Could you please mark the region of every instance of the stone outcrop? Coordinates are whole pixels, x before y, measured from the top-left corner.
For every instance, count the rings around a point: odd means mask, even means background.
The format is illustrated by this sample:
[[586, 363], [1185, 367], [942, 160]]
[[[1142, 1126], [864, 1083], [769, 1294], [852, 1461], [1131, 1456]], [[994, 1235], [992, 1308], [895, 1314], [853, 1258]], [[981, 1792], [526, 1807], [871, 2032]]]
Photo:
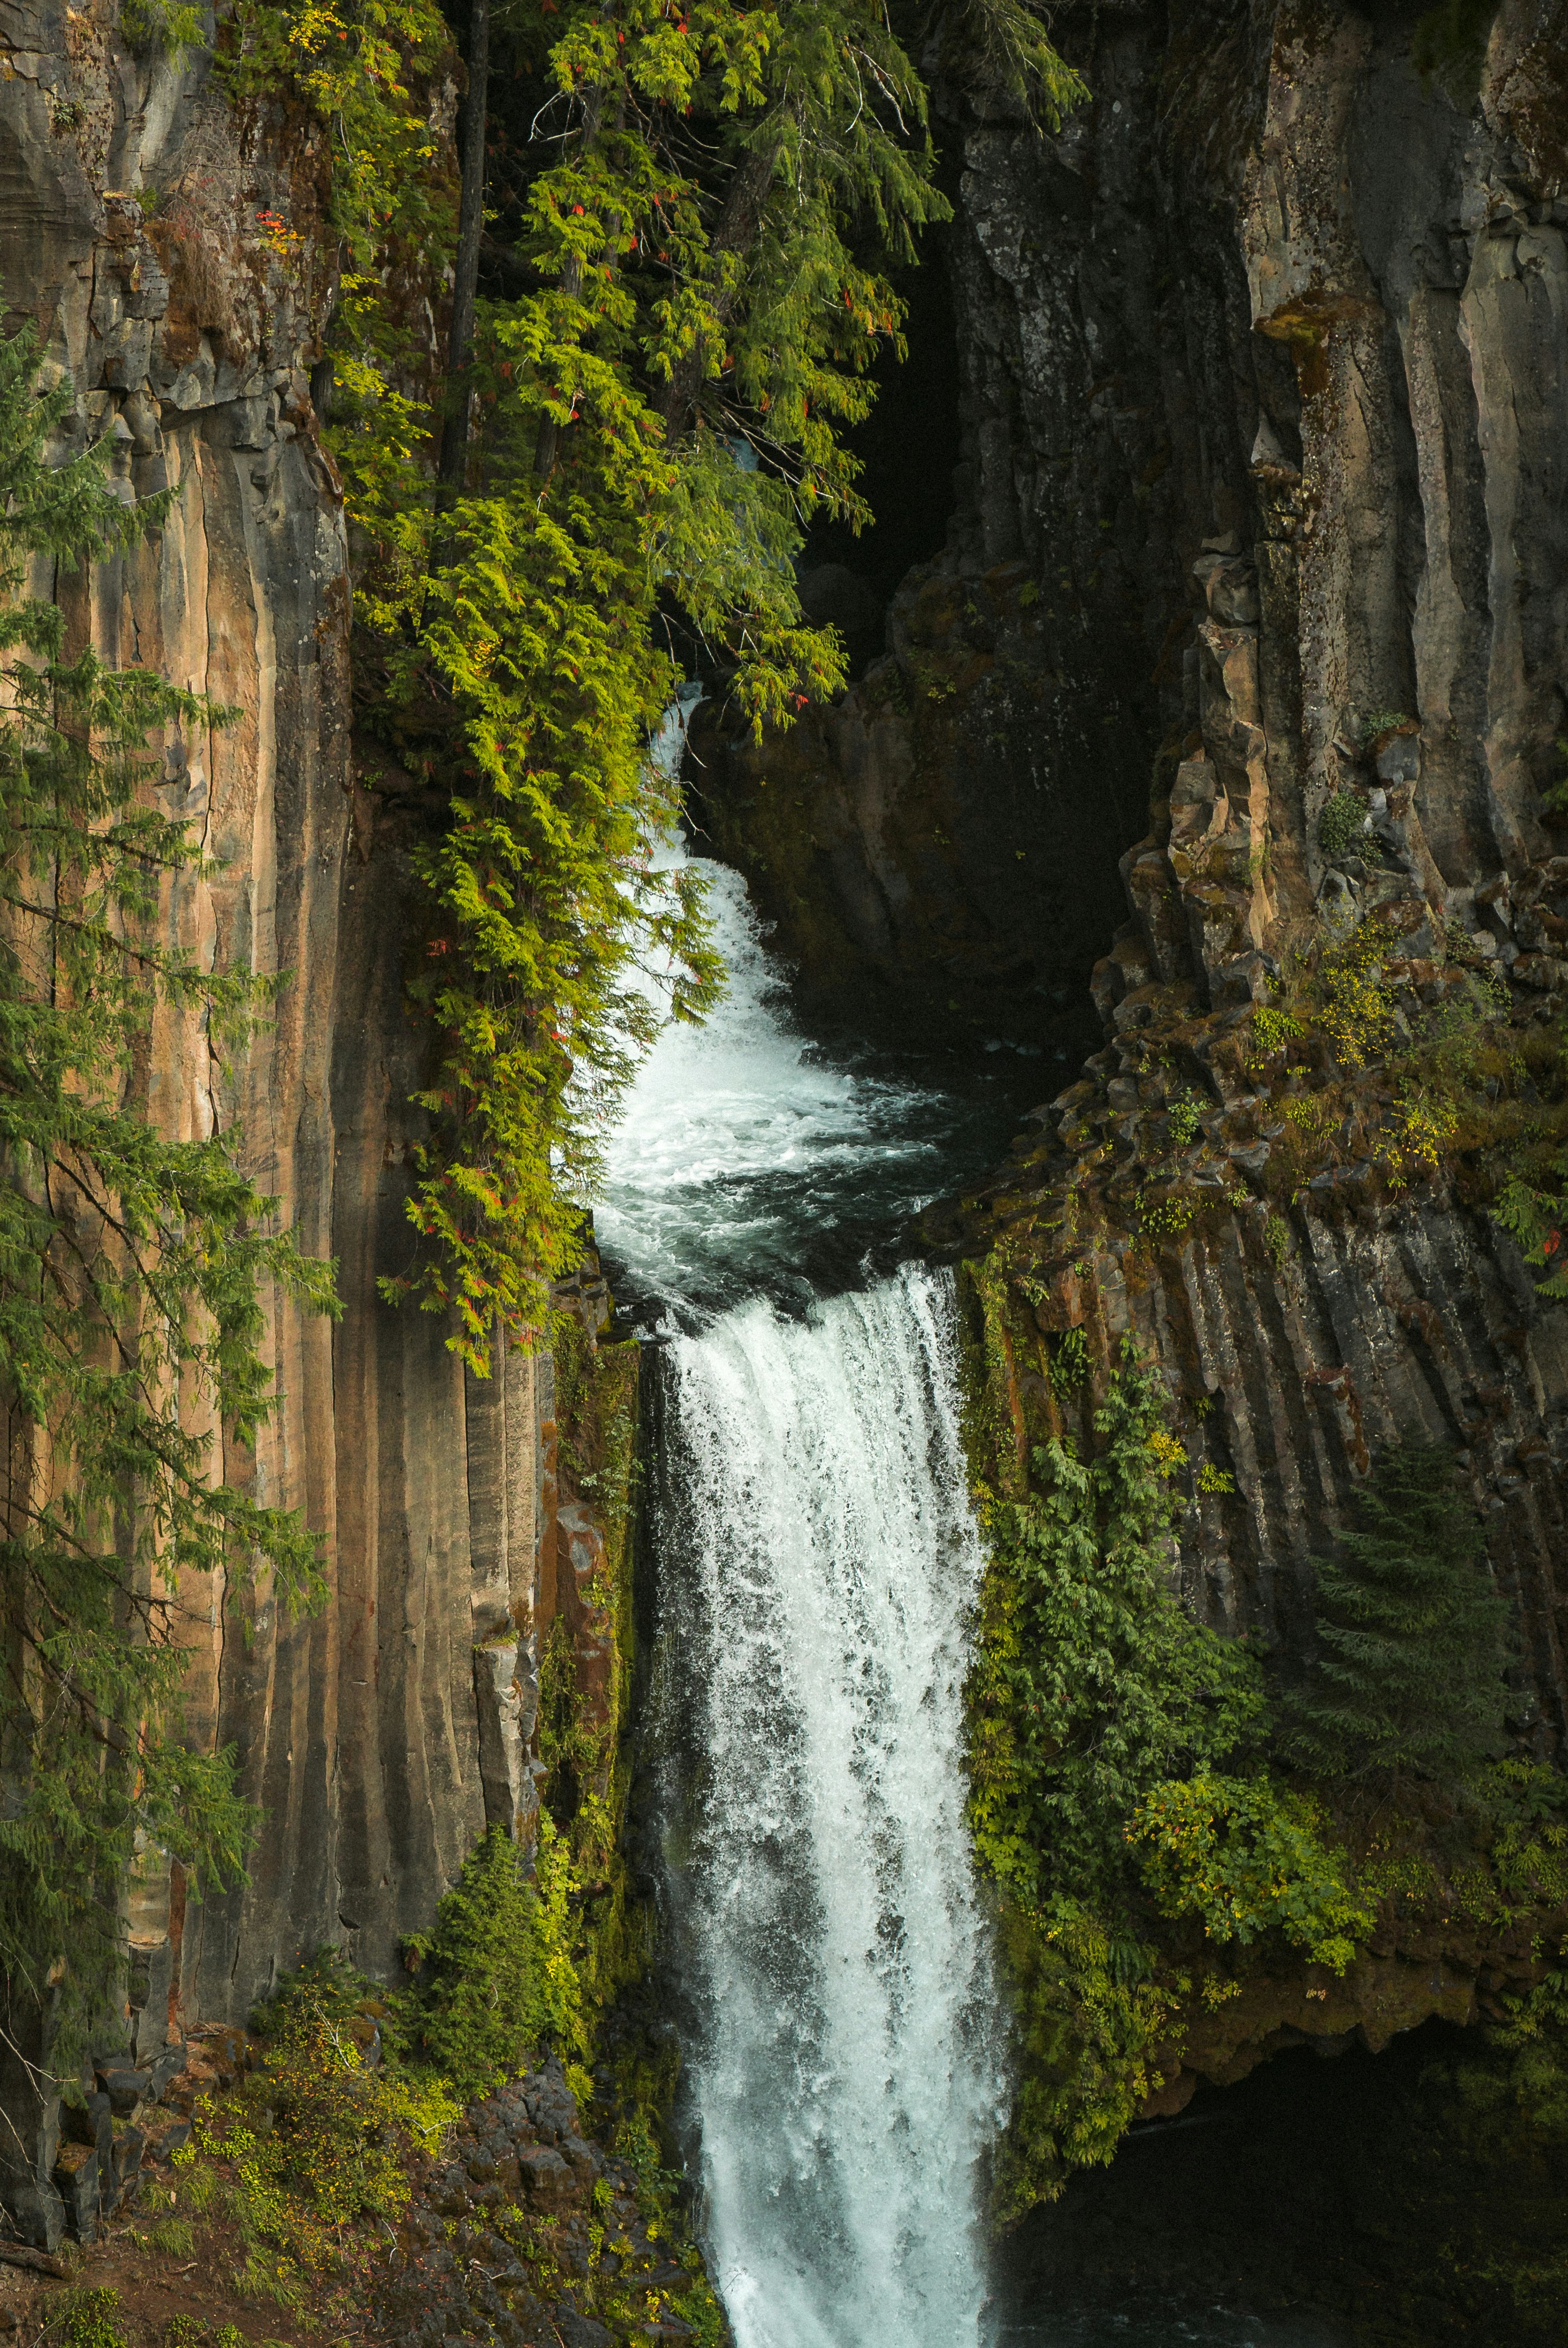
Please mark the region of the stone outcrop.
[[[1043, 1037], [1057, 1014], [1040, 973], [1090, 987], [1109, 1045], [1015, 1147], [1015, 1166], [932, 1234], [947, 1246], [1034, 1249], [1045, 1332], [1082, 1327], [1105, 1358], [1129, 1328], [1161, 1356], [1196, 1447], [1236, 1489], [1205, 1496], [1182, 1543], [1183, 1582], [1207, 1618], [1295, 1647], [1308, 1623], [1313, 1553], [1377, 1443], [1418, 1428], [1463, 1448], [1491, 1523], [1494, 1567], [1518, 1595], [1541, 1735], [1561, 1737], [1568, 1340], [1497, 1226], [1441, 1183], [1398, 1194], [1346, 1142], [1303, 1166], [1295, 1211], [1270, 1218], [1300, 1075], [1250, 1076], [1223, 1043], [1257, 1004], [1277, 1000], [1292, 949], [1368, 921], [1392, 991], [1415, 1017], [1506, 972], [1517, 1029], [1568, 1008], [1568, 871], [1553, 829], [1568, 657], [1560, 457], [1568, 435], [1568, 183], [1559, 123], [1568, 72], [1568, 15], [1544, 0], [1504, 0], [1467, 84], [1417, 71], [1409, 12], [1371, 6], [1120, 2], [1055, 12], [1053, 32], [1088, 81], [1093, 101], [1044, 139], [1006, 109], [938, 94], [965, 166], [947, 255], [963, 376], [962, 437], [947, 551], [894, 598], [885, 657], [832, 708], [755, 752], [715, 727], [697, 742], [705, 821], [743, 863], [808, 985], [898, 978], [961, 937], [963, 970]], [[1027, 845], [1007, 792], [1033, 762]], [[1117, 868], [1119, 930], [1094, 932]], [[1185, 1198], [1161, 1222], [1162, 1179]]]
[[1504, 0], [1470, 90], [1421, 79], [1410, 57], [1413, 18], [1387, 7], [1119, 3], [1055, 11], [1055, 36], [1086, 74], [1094, 99], [1044, 140], [1010, 113], [938, 93], [964, 170], [946, 256], [963, 370], [962, 437], [946, 555], [907, 581], [890, 614], [887, 656], [840, 704], [758, 752], [717, 723], [696, 743], [705, 822], [748, 871], [810, 989], [842, 992], [871, 975], [1039, 1030], [1103, 945], [1108, 869], [1143, 829], [1146, 799], [1181, 816], [1197, 951], [1246, 994], [1245, 958], [1284, 922], [1357, 904], [1367, 877], [1326, 870], [1315, 826], [1336, 792], [1361, 796], [1399, 874], [1373, 885], [1469, 918], [1472, 892], [1542, 854], [1542, 794], [1558, 777], [1565, 666], [1562, 497], [1568, 208], [1559, 118], [1568, 27], [1548, 0]]
[[[325, 130], [289, 102], [235, 105], [204, 54], [133, 56], [110, 6], [0, 8], [0, 276], [12, 314], [36, 326], [46, 380], [74, 387], [68, 448], [108, 439], [116, 493], [128, 501], [171, 489], [169, 517], [138, 549], [93, 577], [36, 582], [110, 657], [146, 663], [238, 714], [172, 763], [160, 801], [194, 823], [219, 868], [170, 891], [169, 933], [197, 954], [286, 975], [269, 1029], [222, 1066], [197, 1029], [165, 1018], [150, 1054], [149, 1106], [170, 1133], [239, 1132], [242, 1162], [310, 1252], [336, 1257], [344, 1314], [335, 1326], [269, 1299], [269, 1337], [282, 1402], [255, 1448], [221, 1462], [263, 1502], [300, 1509], [321, 1539], [327, 1601], [302, 1620], [280, 1607], [266, 1580], [184, 1590], [191, 1657], [189, 1725], [204, 1743], [238, 1747], [242, 1789], [268, 1817], [244, 1889], [203, 1895], [151, 1852], [129, 1891], [134, 1994], [120, 2060], [144, 2069], [194, 2019], [240, 2020], [279, 1970], [331, 1941], [373, 1972], [395, 1968], [399, 1935], [423, 1927], [489, 1818], [528, 1831], [539, 1766], [532, 1751], [540, 1641], [557, 1607], [553, 1399], [550, 1362], [511, 1355], [478, 1381], [448, 1352], [438, 1319], [381, 1303], [376, 1279], [404, 1268], [413, 1234], [404, 1214], [421, 1046], [402, 999], [404, 955], [419, 930], [394, 789], [356, 769], [350, 731], [347, 552], [342, 499], [310, 391], [335, 285]], [[6, 2193], [38, 2238], [57, 2235], [62, 2213], [51, 2185], [58, 2119], [46, 2112], [28, 2178], [14, 2165]], [[37, 2116], [20, 2050], [10, 2051], [0, 2097], [29, 2131]], [[450, 88], [428, 98], [438, 135], [452, 114]], [[592, 1289], [581, 1307], [593, 1326], [604, 1310]], [[567, 1550], [589, 1538], [573, 1516]]]

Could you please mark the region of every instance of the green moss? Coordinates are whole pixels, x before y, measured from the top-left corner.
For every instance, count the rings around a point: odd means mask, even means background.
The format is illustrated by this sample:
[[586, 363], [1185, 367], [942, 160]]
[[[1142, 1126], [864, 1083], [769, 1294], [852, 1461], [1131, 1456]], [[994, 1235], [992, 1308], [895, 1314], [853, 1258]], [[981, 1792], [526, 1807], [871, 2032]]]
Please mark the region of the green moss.
[[596, 1344], [575, 1320], [562, 1318], [554, 1339], [560, 1480], [562, 1496], [589, 1502], [604, 1535], [606, 1561], [587, 1595], [609, 1623], [611, 1653], [603, 1702], [589, 1721], [571, 1634], [558, 1617], [542, 1660], [540, 1748], [546, 1768], [541, 1797], [566, 1844], [582, 1892], [581, 1921], [573, 1952], [591, 2043], [598, 2016], [645, 1972], [651, 1956], [653, 1917], [646, 1904], [631, 1896], [621, 1838], [630, 1789], [632, 1757], [628, 1736], [635, 1654], [634, 1561], [640, 1486], [637, 1449], [640, 1349], [634, 1343]]

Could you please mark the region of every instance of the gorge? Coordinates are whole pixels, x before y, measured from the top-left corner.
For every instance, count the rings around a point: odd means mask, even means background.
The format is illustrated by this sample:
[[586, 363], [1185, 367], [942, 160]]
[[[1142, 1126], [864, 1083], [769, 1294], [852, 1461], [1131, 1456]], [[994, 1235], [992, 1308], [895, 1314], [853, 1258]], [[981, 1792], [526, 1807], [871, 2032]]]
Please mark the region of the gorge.
[[[187, 726], [142, 794], [208, 858], [161, 879], [155, 928], [169, 950], [281, 982], [259, 1027], [222, 1052], [197, 1010], [160, 1001], [128, 1060], [120, 1096], [171, 1141], [222, 1139], [307, 1257], [335, 1262], [336, 1319], [270, 1274], [257, 1291], [272, 1416], [212, 1426], [211, 1479], [309, 1527], [322, 1587], [294, 1612], [267, 1564], [177, 1574], [184, 1737], [261, 1815], [242, 1878], [146, 1835], [111, 1887], [127, 1958], [115, 2010], [61, 2077], [51, 2066], [60, 1975], [12, 1982], [0, 2064], [0, 2193], [15, 2241], [45, 2254], [139, 2211], [128, 2153], [202, 2030], [240, 2029], [325, 1946], [357, 1971], [375, 2030], [483, 1838], [568, 1854], [583, 2131], [667, 2168], [738, 2348], [1157, 2348], [1563, 2337], [1568, 1344], [1558, 1264], [1568, 1179], [1568, 15], [1560, 0], [1061, 0], [1047, 29], [1082, 91], [1010, 66], [1019, 11], [769, 11], [776, 52], [842, 16], [891, 155], [920, 153], [919, 114], [880, 40], [902, 38], [930, 95], [929, 194], [854, 149], [857, 99], [823, 99], [817, 150], [857, 158], [820, 200], [800, 148], [746, 147], [742, 12], [578, 5], [495, 21], [480, 275], [467, 490], [435, 487], [468, 80], [481, 11], [177, 10], [0, 0], [0, 283], [61, 410], [50, 463], [98, 448], [113, 501], [156, 522], [83, 572], [31, 546], [28, 585], [84, 644], [238, 714]], [[1323, 1568], [1408, 1445], [1429, 1445], [1463, 1567], [1506, 1604], [1506, 1719], [1481, 1777], [1305, 1768], [1283, 1741], [1323, 1656]], [[595, 1089], [623, 1032], [572, 992], [648, 880], [707, 892], [728, 993], [642, 1049], [686, 979], [676, 916], [605, 983], [628, 1000], [636, 1071], [600, 1118]], [[520, 1099], [603, 1134], [592, 1251], [575, 1264]], [[563, 2348], [692, 2335], [693, 2316], [610, 2307], [608, 2268], [562, 2266], [544, 2297]], [[831, 412], [874, 519], [857, 537], [824, 491], [787, 545], [769, 483], [838, 478], [810, 427]], [[520, 870], [558, 852], [569, 942], [485, 928]], [[867, 221], [881, 201], [923, 230], [884, 288]], [[439, 1191], [522, 1200], [490, 1256]], [[1152, 1818], [1197, 1820], [1210, 1879], [1151, 1857]], [[610, 146], [660, 108], [675, 127], [640, 182]], [[663, 382], [643, 358], [685, 304], [706, 304]], [[461, 2328], [521, 2348], [532, 2320], [511, 2302]], [[1079, 1540], [1099, 1647], [1064, 1625]], [[375, 233], [345, 192], [380, 139]], [[330, 37], [385, 102], [322, 77]], [[26, 1805], [13, 1723], [3, 1758], [8, 1822]], [[868, 416], [833, 400], [863, 364], [882, 388]], [[824, 251], [799, 354], [789, 301]], [[1079, 1507], [1074, 1470], [1130, 1460]], [[840, 630], [843, 675], [796, 627]]]

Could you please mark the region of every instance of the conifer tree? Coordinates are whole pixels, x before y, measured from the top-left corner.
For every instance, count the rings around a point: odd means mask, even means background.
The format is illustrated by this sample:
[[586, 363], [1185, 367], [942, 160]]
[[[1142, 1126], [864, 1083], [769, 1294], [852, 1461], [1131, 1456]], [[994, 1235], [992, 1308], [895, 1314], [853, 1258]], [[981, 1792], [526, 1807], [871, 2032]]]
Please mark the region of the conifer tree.
[[152, 1845], [211, 1881], [242, 1869], [254, 1818], [235, 1791], [233, 1753], [191, 1751], [181, 1735], [182, 1601], [192, 1576], [269, 1570], [284, 1607], [309, 1602], [320, 1585], [315, 1543], [294, 1514], [261, 1505], [222, 1472], [271, 1407], [270, 1375], [261, 1353], [263, 1286], [330, 1310], [331, 1273], [272, 1229], [274, 1207], [235, 1167], [232, 1137], [167, 1140], [146, 1116], [139, 1087], [149, 1022], [159, 1004], [184, 1014], [216, 1052], [253, 1023], [270, 992], [243, 972], [207, 973], [160, 935], [160, 896], [170, 877], [204, 869], [185, 821], [158, 809], [156, 785], [186, 778], [223, 713], [144, 669], [113, 669], [89, 649], [68, 653], [62, 610], [46, 593], [58, 577], [127, 547], [163, 518], [167, 496], [129, 507], [114, 496], [96, 451], [50, 465], [73, 395], [35, 392], [36, 339], [29, 330], [0, 346], [0, 1392], [8, 1437], [0, 1466], [0, 1960], [12, 2031], [26, 2025], [59, 2076], [102, 2019], [123, 1970], [120, 1892], [134, 1854]]
[[1408, 1446], [1392, 1450], [1374, 1471], [1357, 1502], [1361, 1521], [1318, 1566], [1315, 1612], [1316, 1657], [1305, 1684], [1294, 1697], [1285, 1745], [1293, 1758], [1316, 1774], [1352, 1777], [1410, 1772], [1451, 1787], [1463, 1784], [1501, 1744], [1505, 1699], [1507, 1606], [1487, 1572], [1480, 1523], [1457, 1487], [1453, 1460], [1439, 1447]]

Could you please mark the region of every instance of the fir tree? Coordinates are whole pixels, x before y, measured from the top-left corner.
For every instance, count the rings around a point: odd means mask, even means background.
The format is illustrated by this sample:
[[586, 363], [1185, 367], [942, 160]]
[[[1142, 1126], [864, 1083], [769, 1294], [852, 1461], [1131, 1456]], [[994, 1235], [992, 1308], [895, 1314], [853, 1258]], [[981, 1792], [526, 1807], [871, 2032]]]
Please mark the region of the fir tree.
[[1316, 1658], [1307, 1681], [1293, 1700], [1286, 1746], [1293, 1758], [1315, 1774], [1354, 1777], [1408, 1771], [1446, 1785], [1462, 1785], [1499, 1747], [1504, 1710], [1507, 1607], [1486, 1571], [1483, 1529], [1456, 1486], [1454, 1463], [1441, 1447], [1410, 1446], [1393, 1449], [1377, 1468], [1358, 1498], [1360, 1527], [1341, 1536], [1336, 1552], [1318, 1565], [1315, 1612]]
[[123, 1964], [120, 1893], [134, 1855], [152, 1845], [211, 1880], [241, 1869], [254, 1817], [236, 1793], [232, 1753], [191, 1751], [181, 1734], [182, 1604], [192, 1577], [270, 1569], [282, 1604], [307, 1602], [319, 1586], [315, 1543], [294, 1515], [259, 1505], [221, 1472], [270, 1409], [262, 1288], [330, 1306], [331, 1275], [270, 1228], [274, 1209], [235, 1168], [232, 1138], [170, 1142], [150, 1123], [139, 1096], [149, 1021], [161, 1004], [217, 1051], [254, 1020], [268, 993], [243, 973], [209, 973], [160, 938], [160, 898], [172, 875], [203, 869], [184, 821], [159, 811], [154, 786], [184, 771], [223, 714], [146, 670], [110, 668], [89, 649], [68, 654], [60, 605], [27, 592], [129, 544], [163, 518], [167, 497], [128, 508], [113, 495], [96, 452], [49, 464], [72, 402], [68, 386], [37, 396], [32, 334], [0, 345], [0, 1383], [8, 1432], [0, 1474], [0, 1954], [14, 2029], [30, 2007], [61, 2075], [111, 2001]]

